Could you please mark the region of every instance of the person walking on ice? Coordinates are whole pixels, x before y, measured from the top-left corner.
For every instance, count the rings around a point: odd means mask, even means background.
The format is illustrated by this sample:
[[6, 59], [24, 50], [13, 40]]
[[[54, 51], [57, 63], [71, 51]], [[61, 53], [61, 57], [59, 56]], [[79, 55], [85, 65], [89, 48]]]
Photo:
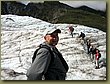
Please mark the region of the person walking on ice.
[[69, 30], [70, 34], [72, 37], [73, 39], [73, 35], [74, 29], [72, 26], [69, 26]]
[[95, 62], [95, 56], [94, 56], [96, 51], [96, 47], [95, 46], [91, 44], [90, 49], [90, 53], [89, 51], [91, 61], [94, 62]]
[[86, 43], [87, 45], [87, 52], [89, 55], [90, 51], [91, 42], [89, 38]]
[[83, 41], [85, 37], [85, 35], [82, 31], [79, 36], [79, 39], [80, 37]]
[[97, 49], [96, 48], [95, 57], [95, 69], [99, 69], [99, 59], [101, 56], [101, 54], [99, 50]]

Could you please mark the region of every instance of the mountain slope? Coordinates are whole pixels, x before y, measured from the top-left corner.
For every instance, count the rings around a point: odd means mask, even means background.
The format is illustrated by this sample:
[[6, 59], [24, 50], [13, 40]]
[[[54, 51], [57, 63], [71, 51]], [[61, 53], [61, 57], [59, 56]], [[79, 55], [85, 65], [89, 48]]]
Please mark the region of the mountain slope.
[[76, 8], [77, 9], [78, 9], [90, 12], [101, 15], [102, 16], [106, 17], [106, 10], [104, 11], [96, 10], [84, 5]]
[[1, 8], [2, 12], [0, 12], [4, 15], [5, 14], [10, 14], [26, 16], [31, 16], [35, 18], [38, 18], [45, 21], [52, 23], [65, 23], [78, 24], [82, 24], [88, 26], [97, 28], [106, 32], [107, 28], [107, 24], [106, 11], [105, 12], [101, 11], [98, 11], [90, 8], [86, 6], [82, 6], [78, 8], [74, 8], [67, 5], [59, 2], [60, 1], [44, 1], [44, 3], [29, 3], [26, 5], [23, 4], [19, 2], [13, 1], [2, 1], [1, 4]]

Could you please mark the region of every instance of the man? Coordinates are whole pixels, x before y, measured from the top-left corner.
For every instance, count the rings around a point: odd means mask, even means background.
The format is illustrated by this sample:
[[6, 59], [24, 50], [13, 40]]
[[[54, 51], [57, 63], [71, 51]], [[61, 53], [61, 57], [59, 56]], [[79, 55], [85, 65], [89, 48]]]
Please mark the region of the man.
[[44, 45], [50, 48], [53, 54], [53, 58], [54, 58], [52, 61], [52, 55], [50, 51], [48, 49], [44, 48], [39, 49], [37, 53], [36, 52], [36, 57], [34, 61], [31, 66], [27, 72], [28, 81], [29, 80], [43, 80], [41, 79], [46, 80], [65, 80], [66, 74], [68, 70], [68, 66], [66, 62], [59, 51], [58, 50], [55, 46], [56, 46], [59, 40], [58, 32], [59, 33], [61, 33], [61, 30], [54, 27], [54, 28], [45, 29], [47, 30], [44, 32], [44, 36], [45, 42], [41, 44]]

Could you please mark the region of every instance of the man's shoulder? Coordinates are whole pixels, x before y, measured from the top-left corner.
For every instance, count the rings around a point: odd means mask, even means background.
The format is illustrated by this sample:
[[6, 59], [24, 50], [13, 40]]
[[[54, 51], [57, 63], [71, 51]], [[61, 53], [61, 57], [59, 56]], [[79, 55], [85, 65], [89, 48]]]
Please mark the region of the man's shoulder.
[[45, 47], [39, 47], [38, 52], [49, 52], [49, 49]]
[[38, 46], [39, 48], [38, 47], [39, 51], [40, 52], [49, 52], [51, 48], [52, 47], [47, 46], [49, 45], [45, 43], [43, 43]]

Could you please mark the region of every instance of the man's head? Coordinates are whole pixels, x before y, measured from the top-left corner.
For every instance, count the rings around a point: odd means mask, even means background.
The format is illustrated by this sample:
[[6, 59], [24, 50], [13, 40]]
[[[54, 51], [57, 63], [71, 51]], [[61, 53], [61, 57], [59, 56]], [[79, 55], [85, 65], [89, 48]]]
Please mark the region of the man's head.
[[56, 28], [57, 27], [52, 27], [54, 28], [49, 28], [45, 30], [44, 34], [44, 38], [47, 43], [54, 46], [57, 45], [57, 44], [59, 40], [58, 32], [59, 33], [61, 33], [61, 30]]

